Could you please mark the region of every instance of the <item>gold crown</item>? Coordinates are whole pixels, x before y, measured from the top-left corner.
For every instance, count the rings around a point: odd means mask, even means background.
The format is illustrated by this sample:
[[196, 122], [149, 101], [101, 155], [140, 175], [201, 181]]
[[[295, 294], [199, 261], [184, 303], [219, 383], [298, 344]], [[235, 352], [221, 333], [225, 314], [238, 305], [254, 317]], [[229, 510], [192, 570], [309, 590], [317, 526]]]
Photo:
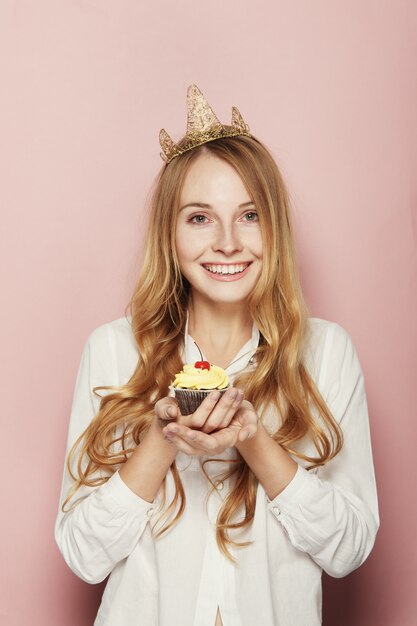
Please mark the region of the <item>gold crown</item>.
[[159, 136], [160, 144], [162, 149], [161, 158], [168, 163], [175, 157], [196, 147], [205, 143], [224, 137], [232, 137], [241, 135], [250, 136], [249, 128], [243, 119], [239, 111], [236, 107], [232, 107], [232, 121], [230, 126], [226, 127], [222, 125], [199, 89], [196, 85], [190, 85], [187, 92], [187, 132], [181, 147], [175, 143], [164, 129], [161, 129]]

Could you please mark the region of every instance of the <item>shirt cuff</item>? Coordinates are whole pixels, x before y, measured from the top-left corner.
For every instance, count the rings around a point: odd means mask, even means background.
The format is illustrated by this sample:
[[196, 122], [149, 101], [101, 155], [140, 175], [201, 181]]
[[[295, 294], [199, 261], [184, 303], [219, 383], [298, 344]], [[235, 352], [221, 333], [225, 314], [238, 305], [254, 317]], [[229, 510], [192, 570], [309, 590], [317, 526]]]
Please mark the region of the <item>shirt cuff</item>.
[[132, 513], [151, 515], [153, 511], [153, 503], [146, 501], [131, 490], [122, 479], [117, 470], [101, 488], [102, 492], [108, 495], [122, 508]]
[[267, 496], [268, 507], [276, 517], [280, 517], [281, 512], [292, 509], [299, 504], [298, 503], [304, 499], [306, 490], [311, 478], [308, 471], [298, 464], [298, 468], [293, 478], [280, 494], [271, 501]]

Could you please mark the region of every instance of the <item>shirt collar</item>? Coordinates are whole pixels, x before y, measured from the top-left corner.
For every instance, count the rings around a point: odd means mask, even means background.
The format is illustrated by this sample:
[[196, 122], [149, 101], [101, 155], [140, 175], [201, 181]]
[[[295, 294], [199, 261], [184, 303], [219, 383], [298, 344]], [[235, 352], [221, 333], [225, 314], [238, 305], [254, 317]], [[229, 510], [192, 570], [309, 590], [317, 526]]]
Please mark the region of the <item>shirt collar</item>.
[[[242, 347], [236, 355], [231, 361], [229, 366], [225, 370], [230, 377], [233, 377], [247, 367], [258, 346], [260, 335], [259, 330], [255, 322], [253, 322], [252, 333], [251, 337]], [[194, 342], [193, 338], [188, 333], [188, 329], [189, 315], [187, 310], [187, 317], [184, 334], [184, 342], [183, 361], [187, 364], [191, 364], [201, 359], [198, 349]], [[205, 360], [203, 354], [203, 360]]]

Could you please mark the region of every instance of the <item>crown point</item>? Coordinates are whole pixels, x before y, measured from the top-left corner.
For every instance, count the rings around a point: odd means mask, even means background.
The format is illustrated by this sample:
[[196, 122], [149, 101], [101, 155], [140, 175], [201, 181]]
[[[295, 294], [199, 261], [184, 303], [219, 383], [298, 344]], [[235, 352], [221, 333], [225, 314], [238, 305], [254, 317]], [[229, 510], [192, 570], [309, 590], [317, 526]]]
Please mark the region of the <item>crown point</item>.
[[161, 129], [159, 135], [159, 140], [164, 156], [161, 155], [164, 161], [168, 162], [175, 155], [179, 154], [179, 147], [175, 144], [171, 138], [165, 130], [166, 129]]
[[249, 129], [248, 125], [244, 122], [243, 118], [237, 107], [233, 106], [232, 109], [232, 123], [231, 125], [238, 130], [248, 133]]
[[187, 107], [188, 111], [187, 122], [187, 135], [199, 134], [203, 135], [213, 128], [221, 126], [220, 122], [200, 90], [196, 85], [190, 85], [187, 95]]
[[187, 96], [189, 97], [193, 97], [193, 95], [202, 95], [202, 93], [200, 89], [194, 84], [190, 84], [187, 90]]
[[190, 84], [187, 90], [187, 131], [184, 140], [180, 146], [174, 142], [165, 130], [161, 129], [159, 136], [160, 143], [162, 150], [161, 157], [167, 163], [177, 156], [207, 142], [222, 138], [243, 135], [250, 136], [249, 128], [245, 123], [240, 113], [236, 107], [232, 107], [232, 128], [223, 126], [213, 111], [199, 88], [194, 84]]

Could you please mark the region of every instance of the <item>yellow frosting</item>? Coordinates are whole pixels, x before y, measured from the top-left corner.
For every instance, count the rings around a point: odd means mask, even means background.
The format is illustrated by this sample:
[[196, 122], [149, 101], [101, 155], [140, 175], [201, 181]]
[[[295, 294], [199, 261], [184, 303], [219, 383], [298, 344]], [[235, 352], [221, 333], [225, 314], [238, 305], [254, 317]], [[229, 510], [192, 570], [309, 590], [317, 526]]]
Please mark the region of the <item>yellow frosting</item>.
[[223, 368], [213, 365], [210, 366], [210, 370], [196, 368], [192, 365], [184, 365], [182, 371], [176, 375], [172, 385], [173, 387], [202, 390], [211, 389], [225, 389], [228, 385], [228, 376]]

